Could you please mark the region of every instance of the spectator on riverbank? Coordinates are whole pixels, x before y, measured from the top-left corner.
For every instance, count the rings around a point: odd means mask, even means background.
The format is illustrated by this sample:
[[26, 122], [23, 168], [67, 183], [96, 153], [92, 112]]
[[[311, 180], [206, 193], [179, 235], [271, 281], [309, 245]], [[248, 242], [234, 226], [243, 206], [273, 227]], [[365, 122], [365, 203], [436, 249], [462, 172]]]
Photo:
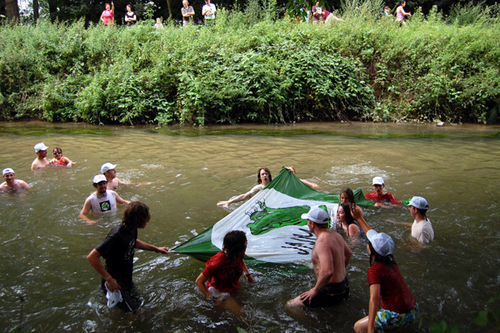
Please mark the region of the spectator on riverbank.
[[35, 153], [37, 154], [37, 158], [32, 162], [31, 168], [32, 172], [34, 170], [43, 169], [49, 166], [50, 162], [46, 159], [48, 146], [45, 146], [43, 142], [41, 143], [37, 143], [34, 147]]
[[400, 22], [401, 26], [405, 24], [405, 16], [411, 16], [411, 13], [407, 12], [404, 11], [404, 7], [406, 6], [406, 0], [401, 0], [400, 4], [401, 5], [397, 7], [396, 16], [396, 21]]
[[217, 10], [215, 4], [211, 3], [210, 0], [205, 0], [205, 5], [203, 5], [202, 10], [202, 15], [204, 18], [205, 24], [214, 24], [215, 20], [215, 14]]
[[105, 9], [102, 13], [100, 19], [104, 24], [106, 26], [110, 25], [114, 25], [114, 15], [115, 9], [113, 1], [112, 0], [111, 5], [108, 3], [105, 4]]
[[365, 198], [373, 202], [375, 202], [375, 206], [380, 207], [388, 207], [382, 204], [384, 203], [389, 203], [392, 205], [396, 205], [400, 203], [398, 200], [396, 200], [392, 193], [388, 192], [384, 192], [385, 184], [383, 177], [374, 177], [372, 183], [372, 187], [375, 192], [366, 193]]
[[312, 23], [318, 24], [320, 23], [324, 23], [324, 16], [325, 14], [322, 8], [322, 7], [319, 6], [319, 2], [315, 2], [317, 3], [312, 7], [311, 12], [311, 19]]
[[154, 26], [156, 28], [163, 28], [163, 24], [162, 23], [161, 18], [157, 17], [159, 18], [156, 18], [156, 22]]
[[[132, 279], [135, 248], [158, 253], [168, 254], [168, 249], [165, 247], [158, 247], [144, 242], [138, 239], [138, 229], [146, 227], [151, 217], [149, 211], [149, 207], [145, 204], [136, 201], [129, 204], [129, 205], [123, 214], [122, 223], [111, 230], [108, 234], [104, 241], [92, 250], [86, 258], [91, 265], [99, 274], [102, 278], [101, 283], [101, 289], [105, 295], [108, 293], [120, 293], [122, 300], [116, 305], [126, 312], [136, 313], [145, 300], [137, 295], [135, 286]], [[100, 259], [101, 255], [106, 261], [106, 267], [103, 266]]]
[[193, 17], [195, 14], [195, 12], [192, 6], [190, 6], [188, 0], [184, 0], [182, 1], [183, 7], [182, 6], [181, 11], [183, 18], [183, 26], [187, 26], [192, 25], [193, 21]]
[[117, 208], [117, 203], [124, 204], [128, 205], [131, 202], [121, 198], [117, 193], [111, 190], [107, 190], [107, 181], [105, 176], [100, 174], [93, 177], [93, 185], [96, 191], [89, 196], [85, 201], [84, 205], [78, 217], [90, 224], [94, 224], [98, 222], [87, 217], [87, 216], [91, 210], [94, 213], [104, 213], [116, 210]]
[[60, 147], [56, 147], [53, 151], [54, 158], [50, 161], [51, 164], [55, 166], [62, 166], [71, 167], [76, 164], [73, 162], [68, 158], [64, 156], [63, 155], [62, 150]]
[[29, 191], [30, 187], [25, 181], [21, 180], [16, 180], [15, 177], [15, 173], [13, 169], [11, 168], [5, 168], [2, 173], [5, 181], [1, 184], [0, 185], [0, 191], [4, 192], [5, 191], [13, 191], [25, 189]]
[[404, 281], [403, 277], [393, 256], [394, 246], [394, 242], [390, 236], [384, 233], [379, 233], [369, 227], [361, 214], [353, 206], [351, 213], [355, 219], [359, 222], [366, 234], [369, 241], [367, 250], [370, 257], [370, 267], [367, 272], [370, 291], [369, 310], [369, 315], [357, 321], [354, 326], [355, 332], [372, 332], [376, 331], [381, 332], [409, 326], [421, 313], [417, 301]]
[[130, 4], [129, 3], [126, 7], [125, 19], [124, 19], [127, 26], [128, 28], [136, 24], [137, 18], [136, 14], [132, 11], [132, 8]]
[[238, 290], [240, 285], [239, 280], [242, 274], [245, 273], [247, 282], [254, 282], [254, 279], [249, 271], [243, 258], [247, 247], [247, 239], [244, 231], [230, 231], [225, 236], [223, 242], [223, 249], [206, 262], [206, 267], [196, 280], [196, 284], [205, 296], [216, 302], [217, 305], [222, 305], [228, 310], [238, 315], [242, 316], [244, 313], [242, 307], [230, 296]]

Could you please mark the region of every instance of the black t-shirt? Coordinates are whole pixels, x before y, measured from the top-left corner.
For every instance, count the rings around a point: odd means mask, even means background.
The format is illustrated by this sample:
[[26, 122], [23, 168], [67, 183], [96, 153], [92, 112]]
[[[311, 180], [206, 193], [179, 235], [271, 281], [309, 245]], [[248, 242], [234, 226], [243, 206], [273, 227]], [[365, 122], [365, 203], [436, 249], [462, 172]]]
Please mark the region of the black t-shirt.
[[123, 288], [133, 288], [132, 278], [133, 268], [133, 260], [135, 252], [135, 247], [138, 233], [136, 229], [133, 233], [129, 231], [122, 223], [112, 229], [108, 234], [104, 241], [95, 248], [106, 260], [106, 264], [105, 269], [118, 283]]

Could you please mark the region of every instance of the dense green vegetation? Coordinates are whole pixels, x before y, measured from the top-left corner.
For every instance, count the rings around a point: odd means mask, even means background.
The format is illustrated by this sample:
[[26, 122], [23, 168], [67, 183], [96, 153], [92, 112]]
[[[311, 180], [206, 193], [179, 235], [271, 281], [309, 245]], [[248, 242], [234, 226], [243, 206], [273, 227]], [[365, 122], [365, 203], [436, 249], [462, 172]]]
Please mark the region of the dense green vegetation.
[[358, 11], [347, 3], [341, 15], [344, 20], [330, 25], [313, 25], [288, 19], [276, 19], [273, 6], [260, 10], [219, 12], [216, 27], [194, 26], [185, 29], [167, 25], [164, 29], [153, 29], [149, 23], [132, 28], [93, 26], [86, 28], [83, 21], [71, 24], [40, 21], [37, 26], [3, 25], [0, 30], [0, 115], [3, 120], [26, 117], [54, 121], [84, 121], [92, 123], [157, 123], [162, 125], [174, 122], [197, 124], [257, 122], [268, 123], [310, 120], [431, 121], [496, 122], [500, 98], [500, 23], [496, 15], [498, 7], [477, 7], [455, 8], [452, 16], [445, 18], [435, 10], [425, 17], [416, 12], [405, 26], [379, 16], [381, 3], [366, 2]]

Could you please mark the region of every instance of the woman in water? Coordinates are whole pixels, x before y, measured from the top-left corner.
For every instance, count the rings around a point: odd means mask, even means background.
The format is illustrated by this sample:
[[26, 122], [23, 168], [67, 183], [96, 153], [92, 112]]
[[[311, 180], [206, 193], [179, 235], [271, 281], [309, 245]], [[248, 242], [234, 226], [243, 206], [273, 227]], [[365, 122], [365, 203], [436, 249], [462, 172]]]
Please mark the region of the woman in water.
[[105, 5], [105, 9], [102, 13], [100, 18], [102, 22], [103, 22], [105, 26], [110, 25], [114, 25], [114, 11], [115, 9], [114, 4], [115, 3], [111, 2], [111, 7], [109, 3], [106, 3]]
[[344, 231], [347, 236], [351, 238], [352, 242], [358, 240], [360, 234], [365, 234], [358, 222], [353, 218], [351, 214], [350, 209], [351, 204], [347, 203], [342, 203], [344, 204], [339, 205], [337, 212], [337, 221], [340, 225]]
[[59, 147], [55, 147], [53, 151], [54, 159], [53, 159], [49, 162], [55, 166], [64, 166], [71, 167], [76, 164], [73, 162], [68, 158], [64, 156], [63, 157], [62, 149]]
[[244, 231], [231, 231], [225, 235], [223, 242], [223, 250], [213, 256], [210, 260], [205, 263], [206, 267], [196, 280], [196, 284], [205, 296], [214, 301], [219, 305], [223, 305], [227, 309], [238, 315], [244, 315], [243, 310], [239, 304], [230, 296], [238, 290], [240, 285], [239, 280], [242, 274], [245, 273], [247, 282], [255, 282], [247, 267], [243, 258], [247, 247], [247, 239]]
[[394, 242], [390, 236], [384, 233], [379, 233], [369, 227], [363, 218], [363, 215], [357, 213], [353, 206], [351, 213], [360, 224], [366, 233], [369, 242], [367, 249], [370, 259], [370, 267], [367, 272], [370, 288], [369, 315], [357, 321], [354, 326], [355, 332], [380, 332], [409, 326], [421, 313], [415, 298], [408, 287], [405, 283], [403, 277], [393, 256]]

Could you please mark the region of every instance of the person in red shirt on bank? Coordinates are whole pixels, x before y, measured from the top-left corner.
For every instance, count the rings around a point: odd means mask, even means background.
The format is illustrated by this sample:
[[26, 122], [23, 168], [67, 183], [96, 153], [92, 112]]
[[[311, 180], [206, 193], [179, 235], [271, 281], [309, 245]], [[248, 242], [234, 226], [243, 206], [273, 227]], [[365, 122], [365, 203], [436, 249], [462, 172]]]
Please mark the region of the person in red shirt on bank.
[[393, 256], [394, 246], [394, 242], [390, 236], [384, 233], [379, 233], [369, 227], [363, 217], [363, 214], [352, 205], [351, 208], [351, 214], [360, 224], [366, 233], [369, 243], [367, 246], [367, 250], [370, 257], [370, 267], [367, 272], [370, 289], [369, 311], [369, 315], [357, 321], [354, 326], [355, 332], [382, 332], [409, 326], [421, 313], [419, 306], [414, 296], [404, 281], [403, 277]]
[[374, 177], [372, 183], [372, 187], [375, 192], [366, 193], [365, 198], [373, 202], [375, 202], [375, 206], [379, 207], [383, 207], [383, 201], [394, 205], [401, 203], [394, 197], [392, 193], [388, 192], [384, 192], [385, 183], [383, 177]]
[[245, 273], [247, 282], [254, 282], [254, 279], [249, 271], [243, 258], [247, 247], [247, 239], [244, 231], [231, 231], [225, 235], [223, 242], [223, 250], [213, 256], [210, 260], [206, 262], [206, 267], [196, 280], [196, 284], [205, 296], [219, 305], [223, 305], [227, 309], [240, 316], [244, 315], [243, 309], [231, 296], [240, 288], [239, 280], [242, 274]]

